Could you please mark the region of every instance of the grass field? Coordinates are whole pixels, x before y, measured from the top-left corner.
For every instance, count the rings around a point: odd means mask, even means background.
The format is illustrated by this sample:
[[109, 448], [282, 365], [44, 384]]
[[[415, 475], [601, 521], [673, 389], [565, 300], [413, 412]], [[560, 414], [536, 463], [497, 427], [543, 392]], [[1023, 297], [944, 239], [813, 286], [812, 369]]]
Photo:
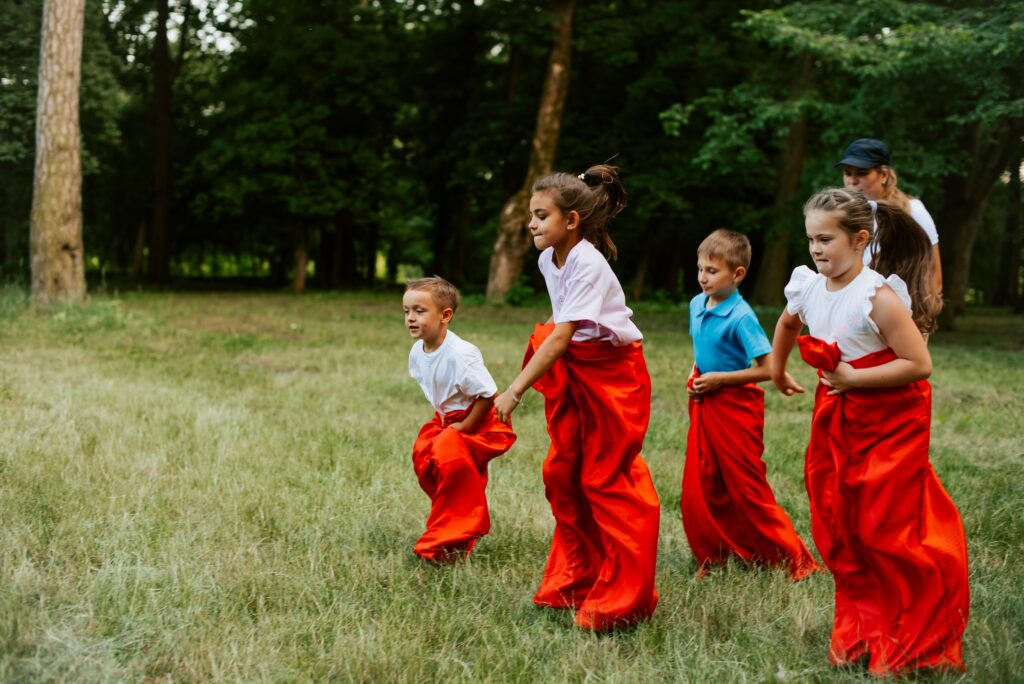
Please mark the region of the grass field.
[[[834, 671], [825, 664], [833, 587], [828, 574], [790, 585], [783, 573], [732, 567], [699, 582], [677, 513], [687, 423], [683, 379], [693, 359], [684, 309], [640, 307], [636, 313], [654, 383], [652, 418], [645, 449], [663, 505], [658, 576], [661, 604], [650, 622], [608, 637], [575, 630], [571, 615], [532, 607], [553, 525], [539, 473], [547, 443], [540, 396], [532, 392], [515, 416], [519, 443], [491, 467], [492, 530], [465, 565], [438, 568], [419, 563], [411, 552], [429, 507], [409, 464], [413, 436], [432, 411], [407, 373], [408, 341], [397, 295], [155, 294], [95, 297], [84, 308], [30, 314], [19, 291], [6, 291], [0, 305], [0, 681], [486, 681], [661, 682], [864, 681], [863, 670]], [[965, 640], [966, 675], [927, 676], [928, 681], [1024, 682], [1024, 318], [976, 311], [954, 331], [934, 335], [933, 463], [962, 513], [969, 543], [972, 613]], [[813, 399], [808, 395], [789, 399], [767, 393], [766, 458], [778, 498], [810, 545], [808, 511], [801, 470]], [[470, 304], [458, 313], [453, 329], [480, 347], [500, 388], [515, 376], [532, 323], [548, 315], [541, 308], [495, 308]], [[814, 373], [797, 359], [791, 364], [798, 379], [812, 387]]]

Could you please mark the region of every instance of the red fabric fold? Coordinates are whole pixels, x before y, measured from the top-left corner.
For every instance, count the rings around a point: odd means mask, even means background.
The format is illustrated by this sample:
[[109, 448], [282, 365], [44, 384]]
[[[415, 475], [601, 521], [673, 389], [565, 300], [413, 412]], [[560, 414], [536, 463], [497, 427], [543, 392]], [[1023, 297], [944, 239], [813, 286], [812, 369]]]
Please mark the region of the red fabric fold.
[[[555, 530], [543, 579], [533, 599], [536, 605], [576, 609], [576, 624], [599, 631], [645, 619], [653, 613], [658, 599], [654, 581], [661, 506], [646, 464], [640, 454], [650, 415], [650, 381], [640, 342], [618, 347], [606, 342], [571, 342], [566, 352], [534, 387], [545, 395], [545, 410], [551, 443], [543, 468], [545, 491], [555, 518]], [[538, 325], [531, 337], [524, 365], [554, 328], [553, 324]]]
[[682, 485], [681, 509], [683, 526], [691, 549], [697, 560], [701, 575], [711, 566], [723, 564], [731, 554], [746, 561], [786, 567], [792, 579], [799, 580], [817, 570], [818, 566], [795, 530], [790, 518], [778, 504], [766, 476], [766, 466], [763, 460], [764, 393], [756, 384], [725, 386], [689, 402], [690, 420]]
[[827, 371], [833, 371], [840, 361], [841, 355], [837, 343], [829, 343], [810, 335], [802, 335], [796, 338], [801, 358], [809, 365], [817, 369]]
[[[969, 612], [966, 539], [959, 513], [929, 462], [931, 387], [926, 380], [897, 387], [853, 390], [830, 396], [828, 386], [817, 385], [811, 435], [805, 462], [805, 480], [810, 501], [814, 542], [835, 579], [835, 611], [829, 660], [840, 666], [869, 654], [869, 671], [878, 676], [920, 668], [964, 669], [961, 642]], [[889, 348], [850, 362], [855, 369], [878, 366], [898, 358]]]
[[424, 533], [415, 544], [414, 552], [423, 559], [441, 562], [467, 557], [479, 538], [488, 533], [490, 522], [485, 492], [488, 462], [510, 449], [517, 438], [510, 426], [499, 421], [493, 407], [473, 433], [464, 433], [451, 428], [450, 424], [464, 420], [471, 408], [449, 412], [443, 416], [437, 414], [421, 428], [413, 448], [412, 461], [421, 488], [431, 498], [431, 509]]

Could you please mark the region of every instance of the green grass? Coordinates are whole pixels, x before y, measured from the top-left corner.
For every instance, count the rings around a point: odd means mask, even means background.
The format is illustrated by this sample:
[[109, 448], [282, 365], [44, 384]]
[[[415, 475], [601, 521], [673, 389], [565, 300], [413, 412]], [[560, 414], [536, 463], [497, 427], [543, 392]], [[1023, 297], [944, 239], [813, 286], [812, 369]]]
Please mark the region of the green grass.
[[[519, 443], [491, 467], [492, 531], [465, 565], [438, 568], [419, 563], [410, 551], [429, 510], [409, 463], [413, 435], [432, 412], [407, 372], [408, 341], [397, 295], [136, 294], [43, 314], [29, 312], [20, 291], [0, 293], [0, 678], [6, 681], [562, 681], [627, 682], [864, 681], [864, 671], [834, 671], [825, 664], [833, 587], [827, 574], [791, 585], [783, 574], [734, 566], [699, 583], [677, 513], [687, 418], [682, 381], [693, 359], [684, 309], [637, 307], [655, 392], [645, 452], [663, 503], [658, 579], [661, 603], [651, 622], [608, 637], [575, 630], [569, 614], [535, 609], [529, 599], [538, 583], [553, 525], [539, 472], [547, 444], [540, 395], [530, 394], [515, 417]], [[964, 516], [970, 552], [972, 614], [965, 641], [967, 675], [928, 676], [928, 681], [1024, 681], [1024, 418], [1024, 320], [982, 311], [932, 339], [935, 393], [932, 461]], [[802, 470], [812, 399], [767, 394], [768, 473], [780, 501], [810, 544]], [[541, 309], [491, 308], [475, 304], [459, 312], [453, 328], [480, 347], [500, 387], [515, 376], [533, 322], [548, 315]], [[813, 372], [797, 360], [791, 365], [799, 380], [812, 387]]]

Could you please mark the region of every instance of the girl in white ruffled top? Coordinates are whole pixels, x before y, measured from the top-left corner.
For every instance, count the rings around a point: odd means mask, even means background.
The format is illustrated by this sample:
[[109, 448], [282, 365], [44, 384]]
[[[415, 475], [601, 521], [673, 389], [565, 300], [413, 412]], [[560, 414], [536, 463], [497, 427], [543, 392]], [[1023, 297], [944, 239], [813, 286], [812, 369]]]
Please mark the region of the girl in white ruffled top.
[[[815, 194], [804, 206], [806, 233], [817, 273], [804, 266], [796, 268], [785, 292], [788, 303], [778, 322], [773, 342], [772, 371], [776, 387], [787, 396], [804, 391], [786, 371], [787, 358], [796, 343], [804, 360], [818, 369], [819, 379], [804, 469], [814, 541], [835, 580], [835, 610], [829, 658], [837, 667], [867, 658], [870, 673], [884, 675], [920, 668], [964, 669], [960, 642], [968, 617], [967, 555], [963, 528], [958, 511], [939, 481], [929, 461], [931, 390], [927, 380], [933, 367], [924, 336], [933, 330], [941, 303], [935, 290], [929, 241], [910, 216], [894, 204], [869, 202], [860, 191], [828, 189]], [[876, 256], [866, 267], [861, 257], [873, 239]], [[806, 323], [811, 335], [799, 336]]]

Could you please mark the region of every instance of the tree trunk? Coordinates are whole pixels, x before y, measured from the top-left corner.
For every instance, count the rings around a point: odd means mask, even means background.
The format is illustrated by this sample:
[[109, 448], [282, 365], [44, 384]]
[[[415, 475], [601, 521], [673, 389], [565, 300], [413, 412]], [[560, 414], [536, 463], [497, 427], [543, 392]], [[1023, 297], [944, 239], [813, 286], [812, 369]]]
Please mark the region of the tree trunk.
[[455, 232], [451, 255], [451, 281], [457, 286], [461, 287], [468, 279], [471, 212], [471, 204], [468, 189], [465, 185], [460, 185], [455, 191], [455, 203], [457, 211], [455, 218]]
[[167, 29], [169, 9], [167, 0], [157, 0], [157, 17], [153, 67], [154, 87], [155, 125], [153, 213], [151, 223], [149, 250], [149, 279], [160, 283], [167, 282], [170, 276], [169, 261], [170, 159], [171, 137], [171, 64], [168, 44]]
[[943, 237], [941, 251], [946, 305], [940, 317], [940, 326], [954, 328], [954, 318], [965, 313], [972, 252], [976, 236], [996, 181], [1007, 167], [1012, 148], [1021, 131], [1011, 123], [1006, 123], [990, 134], [984, 134], [979, 124], [973, 124], [964, 131], [964, 140], [961, 148], [972, 161], [965, 175], [950, 175], [943, 180], [942, 206], [939, 214]]
[[308, 255], [308, 247], [307, 232], [305, 228], [301, 228], [297, 230], [296, 241], [296, 246], [294, 254], [295, 258], [295, 274], [293, 280], [293, 288], [296, 293], [301, 293], [305, 292], [306, 286]]
[[1021, 207], [1021, 184], [1022, 146], [1018, 143], [1009, 165], [1008, 202], [1008, 211], [1005, 223], [1000, 282], [994, 303], [1011, 307], [1016, 311], [1021, 305], [1020, 277], [1022, 240]]
[[[765, 239], [752, 298], [755, 303], [778, 306], [784, 303], [784, 288], [788, 278], [792, 249], [792, 243], [789, 236], [793, 202], [800, 190], [806, 147], [808, 124], [806, 113], [790, 125], [785, 145], [781, 153], [778, 182], [772, 210], [772, 219]], [[808, 88], [813, 63], [810, 55], [805, 55], [799, 72], [791, 85], [791, 100], [799, 99]]]
[[146, 229], [146, 223], [143, 219], [139, 225], [132, 253], [132, 262], [131, 273], [133, 282], [137, 284], [141, 282], [144, 256]]
[[486, 297], [492, 301], [501, 301], [521, 274], [525, 255], [532, 243], [527, 229], [529, 201], [533, 182], [551, 172], [561, 126], [562, 115], [568, 88], [572, 39], [572, 20], [576, 0], [554, 0], [551, 7], [555, 18], [554, 41], [548, 64], [546, 77], [539, 106], [527, 175], [521, 188], [505, 204], [500, 214], [498, 230], [491, 258]]
[[79, 109], [79, 92], [84, 21], [84, 0], [44, 0], [39, 70], [36, 127], [36, 152], [32, 206], [30, 218], [30, 250], [33, 302], [43, 306], [57, 302], [69, 303], [81, 301], [85, 298], [84, 249], [82, 238], [81, 173]]

